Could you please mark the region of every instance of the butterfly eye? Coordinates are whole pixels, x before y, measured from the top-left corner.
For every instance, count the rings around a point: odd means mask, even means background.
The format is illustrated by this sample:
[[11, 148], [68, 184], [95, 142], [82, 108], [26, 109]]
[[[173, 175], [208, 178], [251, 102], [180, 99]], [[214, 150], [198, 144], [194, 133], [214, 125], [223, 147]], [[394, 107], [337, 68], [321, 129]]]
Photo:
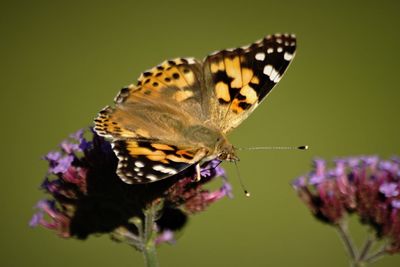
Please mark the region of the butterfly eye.
[[226, 160], [227, 158], [227, 153], [225, 152], [223, 152], [218, 155], [218, 159], [222, 160]]

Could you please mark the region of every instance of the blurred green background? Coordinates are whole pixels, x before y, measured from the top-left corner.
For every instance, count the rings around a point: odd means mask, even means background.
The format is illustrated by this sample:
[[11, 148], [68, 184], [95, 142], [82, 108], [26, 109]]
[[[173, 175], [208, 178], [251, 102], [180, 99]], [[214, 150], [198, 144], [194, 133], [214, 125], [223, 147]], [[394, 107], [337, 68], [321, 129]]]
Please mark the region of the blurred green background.
[[[181, 56], [203, 57], [214, 50], [244, 45], [274, 32], [295, 32], [298, 38], [297, 56], [275, 91], [230, 137], [233, 144], [243, 147], [261, 145], [311, 145], [310, 151], [265, 151], [241, 152], [240, 171], [253, 197], [247, 199], [242, 195], [233, 166], [225, 163], [235, 189], [235, 199], [218, 202], [204, 213], [193, 217], [176, 246], [163, 245], [159, 250], [160, 266], [348, 266], [345, 252], [335, 230], [314, 220], [288, 184], [294, 177], [309, 171], [312, 157], [319, 156], [331, 159], [337, 156], [367, 154], [378, 154], [386, 158], [400, 152], [399, 123], [399, 72], [400, 66], [399, 1], [217, 1], [140, 1], [76, 1], [1, 1], [0, 13], [1, 103], [0, 107], [3, 121], [1, 129], [2, 151], [1, 155], [2, 177], [0, 184], [1, 217], [0, 266], [142, 266], [142, 256], [128, 246], [111, 242], [107, 237], [93, 237], [84, 242], [58, 238], [53, 232], [39, 228], [31, 229], [27, 226], [35, 203], [44, 195], [37, 189], [47, 168], [40, 157], [57, 146], [68, 134], [91, 123], [98, 110], [110, 103], [121, 87], [135, 81], [142, 71], [166, 59]], [[372, 266], [400, 266], [400, 256], [391, 256]], [[362, 241], [363, 230], [354, 223], [356, 239]]]

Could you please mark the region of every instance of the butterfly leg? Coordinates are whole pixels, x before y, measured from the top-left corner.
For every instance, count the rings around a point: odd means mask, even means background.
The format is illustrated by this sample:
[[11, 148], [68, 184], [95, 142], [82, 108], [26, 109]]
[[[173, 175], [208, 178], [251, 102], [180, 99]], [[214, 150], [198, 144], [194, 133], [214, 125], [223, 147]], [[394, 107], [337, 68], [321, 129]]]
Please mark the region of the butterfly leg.
[[196, 177], [195, 181], [197, 182], [201, 180], [201, 174], [200, 170], [201, 172], [200, 165], [201, 164], [196, 164]]

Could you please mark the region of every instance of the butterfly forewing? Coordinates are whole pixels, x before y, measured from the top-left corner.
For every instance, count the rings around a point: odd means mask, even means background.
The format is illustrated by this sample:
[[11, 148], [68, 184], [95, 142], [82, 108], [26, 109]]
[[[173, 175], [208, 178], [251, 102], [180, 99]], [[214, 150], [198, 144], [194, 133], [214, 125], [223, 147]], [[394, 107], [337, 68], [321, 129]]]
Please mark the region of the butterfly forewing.
[[294, 56], [296, 47], [296, 40], [293, 35], [285, 34], [275, 34], [267, 37], [246, 47], [236, 48], [238, 49], [220, 51], [209, 56], [205, 59], [204, 66], [204, 72], [206, 85], [210, 93], [214, 95], [214, 99], [210, 99], [210, 108], [214, 111], [211, 117], [219, 127], [222, 132], [226, 133], [240, 124], [257, 106], [280, 80]]

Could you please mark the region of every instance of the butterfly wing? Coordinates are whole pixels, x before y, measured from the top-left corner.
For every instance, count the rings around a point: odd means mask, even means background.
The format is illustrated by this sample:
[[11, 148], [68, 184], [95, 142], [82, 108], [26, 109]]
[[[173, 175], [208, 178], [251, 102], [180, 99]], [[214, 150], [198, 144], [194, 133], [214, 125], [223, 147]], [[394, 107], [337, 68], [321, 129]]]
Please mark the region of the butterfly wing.
[[175, 145], [180, 144], [184, 141], [181, 133], [186, 126], [194, 125], [206, 120], [207, 116], [204, 111], [210, 109], [207, 107], [203, 107], [203, 90], [200, 89], [203, 83], [202, 67], [200, 63], [193, 59], [178, 58], [178, 59], [166, 61], [155, 67], [141, 74], [136, 85], [131, 85], [121, 90], [114, 100], [116, 107], [106, 107], [100, 112], [95, 120], [95, 130], [99, 135], [113, 139], [120, 139], [129, 138], [159, 140]]
[[136, 86], [132, 85], [122, 89], [114, 99], [115, 107], [106, 107], [100, 112], [95, 120], [95, 131], [101, 136], [112, 139], [113, 149], [119, 159], [117, 172], [122, 180], [128, 183], [143, 183], [156, 181], [170, 176], [201, 160], [205, 153], [203, 149], [191, 134], [189, 129], [196, 129], [207, 116], [202, 110], [210, 110], [203, 106], [203, 97], [201, 87], [203, 80], [201, 64], [193, 59], [185, 59], [181, 58], [164, 62], [141, 75]]
[[235, 49], [220, 51], [209, 56], [205, 59], [203, 68], [208, 94], [209, 104], [211, 111], [211, 119], [219, 128], [224, 134], [235, 128], [249, 115], [268, 94], [279, 81], [293, 58], [296, 50], [296, 40], [294, 35], [284, 34], [276, 34], [270, 35], [259, 41], [248, 46]]
[[144, 141], [138, 141], [134, 139], [125, 139], [123, 140], [116, 140], [112, 142], [113, 149], [119, 160], [117, 171], [118, 176], [125, 182], [130, 184], [137, 183], [147, 183], [157, 181], [179, 173], [193, 164], [201, 160], [205, 155], [202, 150], [188, 149], [179, 148], [172, 145], [168, 145], [157, 142], [153, 142], [148, 140]]

